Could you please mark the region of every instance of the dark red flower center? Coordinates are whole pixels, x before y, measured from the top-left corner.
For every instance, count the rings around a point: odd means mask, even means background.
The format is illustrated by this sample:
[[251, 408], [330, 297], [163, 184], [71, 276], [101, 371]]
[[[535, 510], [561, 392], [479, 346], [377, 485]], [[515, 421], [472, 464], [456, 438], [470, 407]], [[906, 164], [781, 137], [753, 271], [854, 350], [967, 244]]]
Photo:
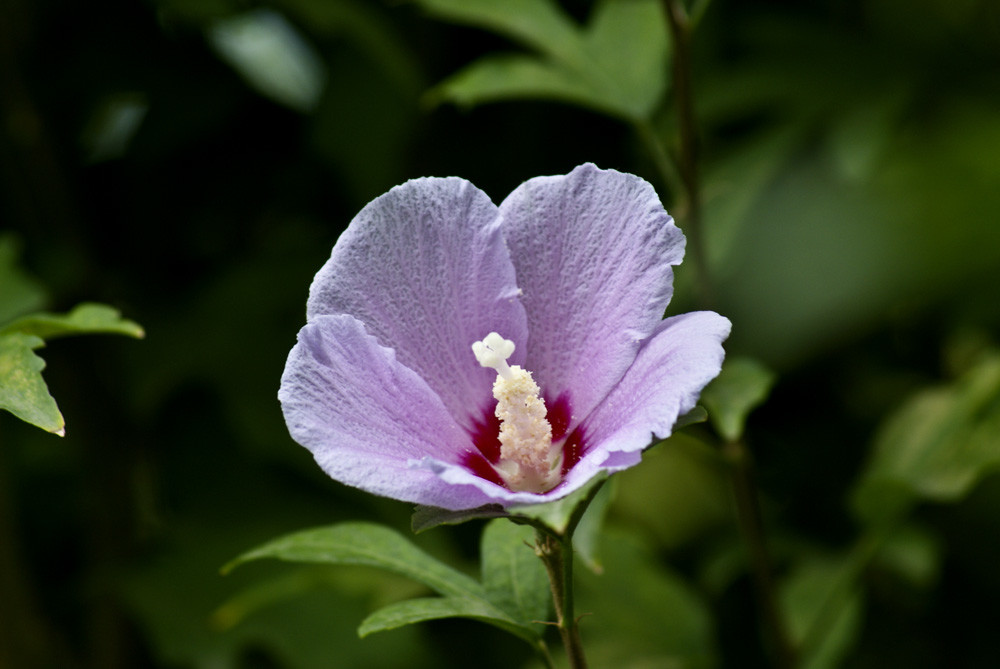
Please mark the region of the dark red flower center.
[[[482, 411], [479, 419], [473, 418], [473, 427], [470, 431], [470, 436], [475, 449], [466, 452], [461, 464], [478, 476], [495, 484], [506, 487], [504, 482], [493, 466], [500, 461], [501, 445], [499, 440], [500, 420], [495, 416], [496, 401], [491, 398]], [[552, 441], [557, 442], [565, 437], [571, 422], [572, 412], [568, 395], [564, 393], [554, 400], [546, 396], [547, 419], [552, 429]], [[586, 450], [586, 441], [583, 427], [579, 426], [566, 438], [563, 448], [562, 472], [563, 476], [577, 464]]]

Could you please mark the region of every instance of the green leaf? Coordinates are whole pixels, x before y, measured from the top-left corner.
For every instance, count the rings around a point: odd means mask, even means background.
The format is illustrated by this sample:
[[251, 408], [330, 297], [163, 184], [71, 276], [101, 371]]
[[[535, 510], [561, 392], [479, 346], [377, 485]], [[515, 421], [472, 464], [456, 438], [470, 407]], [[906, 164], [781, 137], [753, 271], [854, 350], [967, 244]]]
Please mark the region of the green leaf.
[[144, 335], [143, 328], [133, 321], [121, 318], [119, 311], [109, 306], [93, 303], [82, 303], [66, 314], [36, 313], [20, 318], [0, 327], [0, 334], [18, 332], [46, 339], [51, 339], [66, 336], [99, 333], [121, 334], [141, 339]]
[[668, 37], [659, 3], [654, 0], [636, 0], [628, 2], [606, 0], [595, 7], [588, 29], [581, 29], [548, 0], [522, 0], [500, 3], [489, 0], [421, 0], [421, 4], [442, 18], [477, 25], [514, 38], [537, 51], [537, 55], [518, 55], [488, 56], [473, 63], [432, 90], [430, 98], [433, 102], [448, 101], [461, 105], [481, 104], [505, 99], [532, 98], [555, 99], [593, 108], [600, 112], [635, 122], [649, 119], [667, 89]]
[[488, 603], [481, 600], [456, 597], [435, 597], [410, 599], [384, 607], [373, 613], [362, 622], [358, 629], [359, 636], [364, 637], [375, 632], [394, 629], [410, 624], [431, 620], [457, 617], [468, 618], [491, 624], [515, 635], [534, 645], [538, 640], [539, 636], [529, 628], [519, 623]]
[[563, 60], [573, 61], [581, 51], [580, 40], [575, 23], [551, 0], [507, 0], [500, 2], [493, 0], [417, 0], [431, 14], [441, 19], [484, 28], [513, 39], [537, 50]]
[[460, 71], [429, 92], [427, 101], [434, 105], [446, 101], [462, 107], [514, 99], [549, 99], [591, 107], [608, 114], [618, 115], [621, 111], [599, 91], [593, 88], [587, 78], [556, 63], [548, 62], [533, 56], [517, 54], [502, 54], [483, 57]]
[[660, 2], [653, 0], [637, 1], [605, 0], [596, 4], [588, 29], [584, 35], [584, 48], [589, 60], [595, 65], [594, 78], [601, 77], [601, 90], [609, 94], [632, 119], [648, 119], [665, 93], [668, 81], [669, 39]]
[[473, 519], [496, 518], [510, 517], [500, 504], [488, 504], [472, 509], [454, 511], [436, 507], [421, 505], [417, 506], [411, 518], [411, 528], [414, 533], [419, 533], [443, 525], [456, 525]]
[[934, 586], [938, 580], [941, 566], [943, 545], [939, 538], [926, 529], [912, 524], [908, 524], [895, 529], [882, 538], [874, 558], [877, 565], [893, 573], [905, 581], [910, 586], [926, 590]]
[[481, 539], [482, 581], [490, 601], [500, 608], [512, 614], [513, 618], [524, 624], [549, 620], [551, 599], [548, 577], [543, 564], [534, 551], [535, 531], [530, 527], [515, 524], [504, 519], [496, 519], [487, 524]]
[[239, 15], [225, 17], [215, 22], [207, 31], [207, 40], [222, 59], [234, 68], [250, 86], [273, 100], [301, 112], [312, 112], [318, 104], [325, 84], [326, 74], [322, 59], [306, 38], [281, 14], [270, 9], [259, 8]]
[[697, 405], [681, 416], [679, 416], [672, 429], [673, 433], [690, 425], [702, 423], [708, 420], [708, 412], [702, 405]]
[[294, 533], [271, 541], [240, 556], [223, 567], [224, 574], [244, 563], [264, 558], [274, 558], [292, 562], [349, 565], [362, 565], [376, 567], [411, 578], [446, 596], [484, 598], [485, 592], [477, 581], [430, 556], [394, 530], [374, 523], [350, 522]]
[[842, 560], [827, 558], [815, 558], [798, 566], [781, 585], [779, 595], [792, 640], [803, 648], [800, 666], [804, 669], [832, 669], [839, 666], [844, 654], [853, 647], [861, 630], [862, 592], [856, 585], [843, 582], [844, 575], [851, 571]]
[[485, 588], [474, 579], [440, 562], [420, 549], [394, 530], [374, 523], [351, 522], [295, 533], [272, 541], [242, 555], [223, 567], [224, 574], [246, 562], [264, 558], [275, 558], [292, 562], [371, 566], [407, 577], [427, 586], [445, 597], [405, 601], [380, 609], [363, 622], [359, 632], [362, 636], [377, 631], [394, 628], [413, 622], [445, 617], [468, 617], [489, 622], [534, 644], [540, 637], [539, 631], [529, 624], [521, 622], [492, 602]]
[[32, 351], [45, 345], [41, 338], [30, 334], [11, 332], [4, 334], [0, 331], [0, 409], [7, 410], [24, 421], [60, 436], [64, 435], [64, 421], [54, 399], [50, 394], [41, 373], [45, 366], [45, 361]]
[[122, 318], [117, 310], [101, 304], [83, 303], [67, 314], [36, 313], [21, 317], [0, 327], [0, 408], [9, 411], [26, 422], [61, 436], [65, 434], [63, 418], [54, 399], [49, 392], [41, 373], [46, 363], [31, 351], [44, 346], [44, 340], [73, 335], [93, 333], [114, 333], [137, 337], [143, 337], [143, 329], [134, 322]]
[[776, 379], [775, 373], [754, 359], [742, 357], [727, 358], [720, 375], [703, 390], [700, 400], [709, 410], [709, 418], [715, 428], [726, 441], [736, 441], [742, 437], [749, 413], [766, 399]]
[[872, 458], [852, 495], [852, 506], [858, 516], [868, 522], [890, 522], [905, 514], [912, 504], [921, 499], [942, 502], [955, 501], [965, 496], [986, 473], [1000, 466], [1000, 354], [991, 352], [954, 382], [945, 386], [919, 392], [884, 422], [876, 437]]

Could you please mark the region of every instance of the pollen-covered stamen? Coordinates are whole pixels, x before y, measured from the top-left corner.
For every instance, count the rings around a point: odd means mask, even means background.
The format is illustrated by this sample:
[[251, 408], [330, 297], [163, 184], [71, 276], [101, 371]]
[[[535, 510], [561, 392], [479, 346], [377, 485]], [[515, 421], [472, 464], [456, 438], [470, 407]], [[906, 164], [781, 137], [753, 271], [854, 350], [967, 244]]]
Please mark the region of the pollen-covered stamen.
[[493, 387], [493, 394], [497, 401], [496, 415], [500, 421], [499, 440], [501, 444], [500, 459], [496, 466], [497, 471], [511, 490], [542, 493], [551, 490], [561, 479], [562, 448], [552, 444], [552, 431], [544, 401], [539, 396], [539, 388], [529, 372], [518, 366], [509, 366], [506, 361], [514, 351], [515, 344], [492, 331], [484, 340], [473, 343], [472, 348], [480, 365], [494, 369], [499, 373]]

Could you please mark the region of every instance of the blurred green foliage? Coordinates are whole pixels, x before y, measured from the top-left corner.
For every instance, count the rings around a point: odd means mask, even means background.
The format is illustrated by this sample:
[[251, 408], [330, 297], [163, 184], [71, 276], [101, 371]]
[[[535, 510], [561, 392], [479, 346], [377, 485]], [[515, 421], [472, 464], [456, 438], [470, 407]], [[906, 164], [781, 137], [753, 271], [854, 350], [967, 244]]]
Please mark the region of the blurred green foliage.
[[[0, 426], [0, 666], [258, 668], [531, 666], [530, 647], [487, 625], [444, 619], [357, 639], [357, 625], [377, 607], [427, 593], [416, 583], [366, 569], [261, 563], [221, 578], [218, 567], [251, 547], [300, 528], [352, 520], [385, 522], [409, 536], [409, 507], [345, 489], [326, 479], [284, 429], [275, 395], [285, 356], [303, 319], [308, 284], [347, 222], [368, 200], [410, 177], [455, 174], [469, 179], [499, 200], [526, 177], [567, 171], [584, 160], [645, 176], [684, 225], [680, 194], [658, 171], [649, 132], [671, 156], [677, 149], [667, 33], [647, 0], [486, 2], [339, 0], [102, 0], [91, 2], [9, 0], [0, 14], [0, 324], [43, 309], [64, 312], [86, 299], [110, 304], [144, 325], [149, 337], [139, 345], [106, 338], [61, 339], [47, 347], [45, 381], [73, 422], [71, 436], [60, 441], [2, 413]], [[707, 6], [694, 35], [694, 89], [702, 152], [705, 237], [717, 310], [734, 321], [728, 352], [779, 374], [763, 405], [752, 386], [737, 384], [725, 392], [743, 405], [694, 427], [649, 452], [642, 465], [614, 478], [605, 529], [579, 586], [583, 636], [595, 666], [767, 666], [747, 560], [732, 515], [728, 464], [717, 443], [740, 436], [754, 456], [780, 605], [807, 667], [983, 667], [1000, 665], [993, 629], [1000, 625], [1000, 500], [997, 359], [1000, 271], [1000, 6], [989, 0], [851, 0], [816, 4], [719, 0]], [[412, 536], [422, 551], [468, 574], [474, 574], [482, 520]], [[680, 266], [673, 314], [697, 306], [690, 266]]]

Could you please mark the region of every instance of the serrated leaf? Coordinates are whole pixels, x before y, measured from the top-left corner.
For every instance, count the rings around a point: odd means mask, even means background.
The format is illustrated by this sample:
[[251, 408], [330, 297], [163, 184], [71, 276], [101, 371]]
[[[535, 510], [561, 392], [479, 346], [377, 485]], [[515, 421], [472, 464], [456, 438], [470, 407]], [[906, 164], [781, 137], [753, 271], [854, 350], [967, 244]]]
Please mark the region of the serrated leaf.
[[358, 631], [359, 636], [363, 637], [376, 632], [394, 629], [410, 624], [438, 619], [459, 617], [472, 619], [491, 624], [515, 635], [534, 645], [540, 637], [531, 628], [519, 623], [499, 609], [481, 600], [453, 597], [436, 597], [411, 599], [386, 606], [373, 613], [360, 624]]
[[295, 533], [271, 541], [240, 556], [223, 567], [224, 574], [247, 562], [265, 558], [274, 558], [292, 562], [372, 566], [408, 577], [423, 584], [442, 595], [483, 599], [486, 593], [477, 581], [430, 556], [394, 530], [374, 523], [349, 522]]
[[106, 305], [94, 303], [82, 303], [66, 314], [40, 313], [31, 314], [15, 320], [1, 327], [0, 334], [17, 332], [42, 338], [47, 340], [65, 336], [103, 333], [124, 335], [139, 338], [144, 337], [144, 331], [137, 323], [123, 318], [118, 310]]
[[44, 346], [44, 341], [37, 336], [16, 332], [0, 334], [0, 409], [7, 410], [22, 420], [45, 430], [62, 436], [64, 432], [64, 420], [41, 374], [45, 366], [44, 360], [33, 353], [34, 349]]
[[950, 385], [919, 392], [884, 422], [876, 437], [872, 458], [852, 495], [852, 505], [857, 515], [868, 522], [889, 522], [902, 516], [913, 503], [920, 499], [946, 502], [961, 499], [989, 471], [1000, 467], [1000, 354], [991, 353]]
[[727, 358], [720, 375], [704, 389], [701, 395], [701, 401], [708, 409], [709, 419], [720, 435], [727, 441], [736, 441], [742, 437], [749, 413], [766, 399], [776, 379], [776, 374], [758, 361], [750, 358], [740, 357]]
[[534, 551], [535, 531], [529, 527], [515, 524], [505, 519], [496, 519], [487, 524], [481, 539], [482, 582], [490, 600], [500, 608], [510, 613], [514, 619], [525, 624], [548, 620], [550, 615], [550, 596], [548, 576], [542, 563]]

